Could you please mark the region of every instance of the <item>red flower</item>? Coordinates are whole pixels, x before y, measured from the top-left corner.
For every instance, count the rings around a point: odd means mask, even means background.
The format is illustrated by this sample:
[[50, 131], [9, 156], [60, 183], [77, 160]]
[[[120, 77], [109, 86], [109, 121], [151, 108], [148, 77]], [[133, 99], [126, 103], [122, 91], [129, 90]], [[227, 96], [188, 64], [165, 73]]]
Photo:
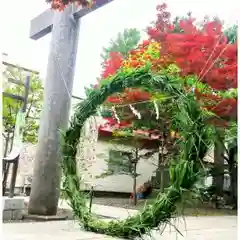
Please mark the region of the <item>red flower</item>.
[[148, 35], [152, 37], [150, 38], [157, 39], [160, 35], [160, 33], [158, 29], [153, 28], [149, 27], [147, 30]]
[[92, 7], [93, 4], [95, 4], [96, 0], [93, 0], [90, 2], [86, 0], [51, 0], [53, 1], [47, 0], [47, 2], [51, 2], [51, 6], [53, 10], [54, 9], [58, 11], [63, 11], [67, 5], [68, 5], [74, 2], [76, 3], [76, 5], [84, 7]]
[[145, 47], [149, 46], [150, 42], [149, 40], [144, 40], [142, 44], [143, 47]]
[[213, 22], [209, 22], [204, 25], [204, 29], [203, 29], [206, 33], [207, 35], [212, 36], [216, 36], [216, 35], [220, 36], [222, 33], [222, 26], [220, 22], [216, 21], [211, 21]]
[[120, 67], [121, 67], [123, 62], [123, 58], [121, 54], [117, 52], [111, 52], [110, 55], [109, 59], [104, 62], [104, 70], [101, 76], [104, 79], [110, 76], [115, 74]]

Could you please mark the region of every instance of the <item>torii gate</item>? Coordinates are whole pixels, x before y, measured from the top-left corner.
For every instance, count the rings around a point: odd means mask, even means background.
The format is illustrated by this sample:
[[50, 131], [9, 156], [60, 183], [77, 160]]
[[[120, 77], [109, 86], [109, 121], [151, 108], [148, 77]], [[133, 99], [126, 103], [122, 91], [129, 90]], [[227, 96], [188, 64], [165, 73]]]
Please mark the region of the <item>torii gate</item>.
[[52, 38], [50, 48], [44, 92], [44, 102], [40, 125], [38, 141], [34, 165], [33, 176], [29, 206], [28, 210], [29, 214], [46, 215], [56, 215], [59, 195], [59, 190], [61, 174], [60, 165], [60, 134], [59, 130], [66, 128], [68, 124], [71, 105], [71, 100], [74, 76], [74, 71], [75, 67], [80, 19], [91, 12], [113, 1], [114, 0], [100, 0], [89, 9], [81, 8], [77, 8], [74, 4], [70, 5], [62, 12], [57, 12], [51, 9], [47, 10], [32, 20], [30, 28], [30, 38], [36, 40], [52, 32]]

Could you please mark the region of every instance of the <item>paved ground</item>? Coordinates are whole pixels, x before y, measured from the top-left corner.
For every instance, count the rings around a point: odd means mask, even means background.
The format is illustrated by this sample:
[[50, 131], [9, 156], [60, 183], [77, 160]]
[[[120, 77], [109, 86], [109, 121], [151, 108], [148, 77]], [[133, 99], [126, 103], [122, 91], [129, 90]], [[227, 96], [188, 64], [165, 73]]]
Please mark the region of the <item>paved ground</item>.
[[[168, 226], [161, 236], [159, 232], [153, 232], [154, 239], [158, 240], [180, 240], [184, 239], [191, 240], [233, 240], [237, 239], [237, 216], [209, 216], [207, 217], [187, 217], [185, 219], [179, 219], [174, 222], [174, 225], [177, 226], [180, 231], [184, 236], [183, 237], [172, 227]], [[2, 226], [4, 239], [7, 240], [77, 240], [101, 240], [99, 239], [113, 240], [114, 238], [83, 231], [75, 221], [57, 221], [55, 222], [9, 223], [4, 223]], [[135, 210], [127, 210], [122, 208], [112, 207], [94, 204], [91, 211], [100, 215], [122, 219], [123, 219], [138, 212]], [[60, 202], [58, 207], [65, 208], [70, 208], [66, 202]], [[28, 203], [28, 198], [25, 198], [25, 202]], [[150, 239], [146, 237], [145, 239]]]
[[[87, 240], [91, 239], [98, 240], [104, 240], [102, 239], [110, 240], [115, 238], [113, 238], [88, 232], [81, 230], [77, 223], [73, 221], [59, 221], [55, 222], [23, 223], [5, 223], [2, 225], [3, 233], [3, 239], [8, 240], [69, 240]], [[237, 239], [237, 217], [231, 216], [227, 216], [225, 217], [190, 217], [185, 219], [185, 224], [183, 220], [179, 220], [176, 224], [184, 236], [184, 238], [176, 232], [172, 226], [171, 230], [168, 226], [162, 235], [155, 232], [153, 233], [154, 239], [158, 240], [179, 240], [183, 239], [192, 240], [225, 240], [229, 239], [233, 240]], [[145, 239], [150, 239], [146, 237]]]

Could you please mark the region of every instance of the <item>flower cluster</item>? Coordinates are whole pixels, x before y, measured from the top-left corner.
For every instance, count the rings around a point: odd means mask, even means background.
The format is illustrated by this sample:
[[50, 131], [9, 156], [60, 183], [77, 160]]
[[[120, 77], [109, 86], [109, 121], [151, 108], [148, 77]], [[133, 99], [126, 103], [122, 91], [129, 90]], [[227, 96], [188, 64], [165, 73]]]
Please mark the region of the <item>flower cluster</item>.
[[144, 91], [140, 89], [135, 89], [131, 88], [130, 90], [129, 88], [125, 90], [124, 93], [120, 94], [116, 94], [110, 97], [108, 97], [107, 102], [108, 102], [112, 104], [128, 104], [145, 101], [150, 100], [151, 96], [152, 95], [148, 92]]
[[[118, 70], [126, 72], [146, 66], [147, 63], [151, 64], [154, 60], [156, 61], [160, 59], [160, 44], [154, 41], [146, 40], [139, 44], [137, 48], [131, 51], [126, 59], [119, 53], [114, 52], [110, 53], [110, 58], [103, 63], [103, 71], [101, 75], [101, 79], [106, 79], [116, 74]], [[147, 92], [140, 89], [127, 89], [121, 94], [116, 94], [108, 98], [107, 102], [114, 104], [132, 103], [136, 102], [149, 100], [151, 97], [151, 93]]]
[[130, 52], [128, 58], [124, 60], [122, 67], [122, 68], [126, 70], [131, 68], [135, 69], [143, 67], [148, 63], [152, 63], [155, 60], [160, 58], [160, 44], [154, 41], [145, 40], [142, 44], [139, 44], [138, 48], [131, 51]]
[[109, 55], [109, 59], [106, 60], [103, 64], [103, 71], [101, 75], [101, 79], [105, 79], [112, 76], [116, 74], [119, 69], [123, 71], [131, 71], [131, 69], [137, 69], [143, 67], [148, 63], [153, 64], [151, 63], [155, 60], [159, 60], [160, 58], [160, 44], [154, 41], [145, 40], [143, 43], [139, 44], [137, 48], [130, 51], [128, 56], [125, 60], [123, 57], [120, 53], [116, 52], [111, 52]]
[[117, 52], [111, 52], [109, 55], [109, 59], [104, 62], [103, 65], [103, 71], [101, 75], [101, 79], [105, 79], [116, 74], [117, 70], [120, 69], [123, 63], [123, 58], [121, 54]]
[[236, 118], [237, 108], [237, 98], [231, 97], [233, 98], [227, 97], [225, 97], [225, 98], [221, 96], [209, 93], [202, 93], [198, 91], [198, 89], [195, 90], [195, 91], [197, 99], [202, 103], [204, 108], [212, 112], [218, 116], [223, 117], [231, 117]]
[[97, 1], [93, 0], [46, 0], [46, 2], [51, 3], [52, 10], [53, 9], [58, 11], [62, 11], [66, 8], [65, 7], [72, 3], [74, 3], [78, 6], [85, 7], [90, 7]]

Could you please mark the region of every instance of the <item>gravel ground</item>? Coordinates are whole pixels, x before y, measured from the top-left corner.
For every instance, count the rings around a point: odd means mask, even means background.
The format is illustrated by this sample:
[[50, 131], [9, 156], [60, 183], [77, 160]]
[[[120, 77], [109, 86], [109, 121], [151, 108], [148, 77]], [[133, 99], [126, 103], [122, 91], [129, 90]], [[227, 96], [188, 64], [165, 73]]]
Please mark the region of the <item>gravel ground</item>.
[[130, 201], [130, 197], [129, 199], [125, 198], [115, 198], [107, 197], [109, 198], [98, 197], [93, 199], [93, 204], [97, 204], [109, 206], [118, 207], [129, 209], [138, 209], [142, 207], [142, 204], [139, 203], [137, 206], [134, 206]]

